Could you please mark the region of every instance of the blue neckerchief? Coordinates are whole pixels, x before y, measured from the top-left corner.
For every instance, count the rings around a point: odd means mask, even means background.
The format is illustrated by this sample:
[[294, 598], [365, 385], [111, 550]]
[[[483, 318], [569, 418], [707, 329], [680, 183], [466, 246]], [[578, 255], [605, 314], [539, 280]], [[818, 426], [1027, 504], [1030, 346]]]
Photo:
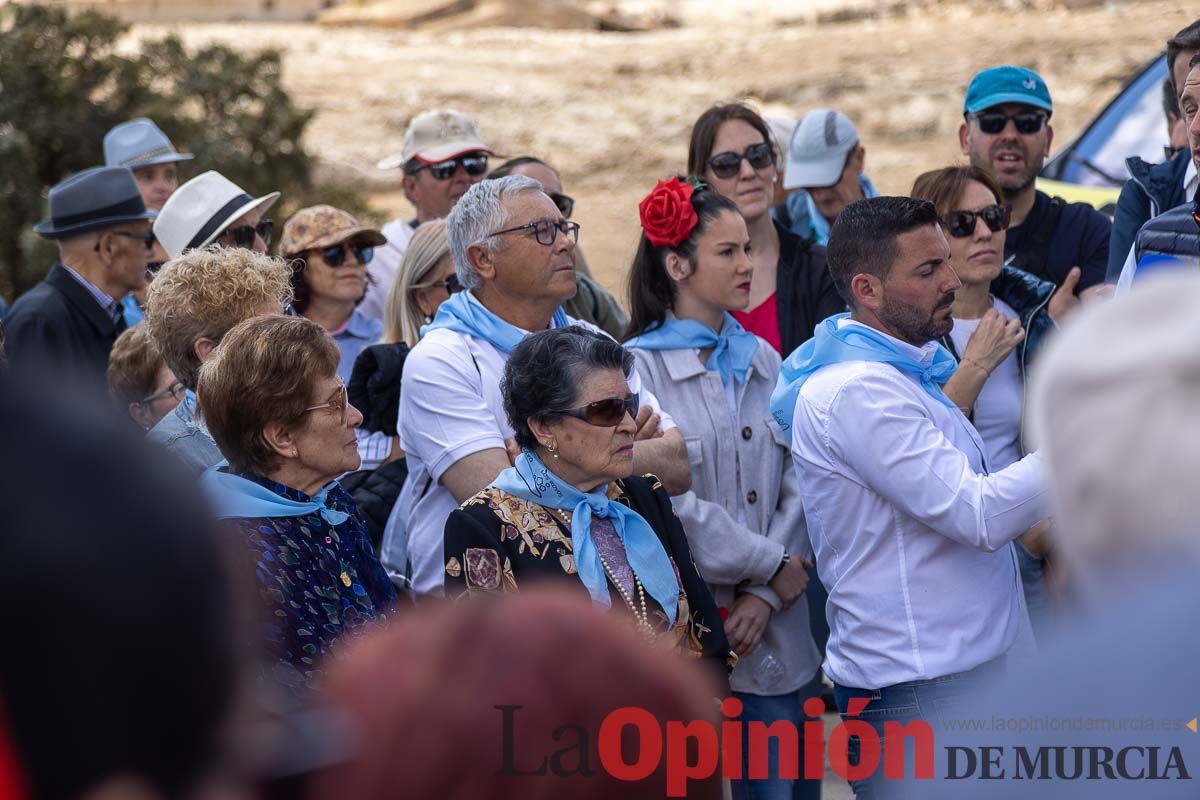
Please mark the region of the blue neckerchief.
[[593, 516], [609, 519], [625, 546], [628, 562], [647, 592], [660, 604], [673, 626], [676, 618], [680, 588], [675, 571], [660, 540], [648, 523], [637, 513], [623, 504], [607, 499], [604, 486], [586, 494], [564, 482], [546, 467], [536, 454], [524, 449], [513, 467], [502, 472], [491, 486], [527, 501], [547, 507], [571, 512], [571, 542], [577, 572], [588, 591], [594, 604], [609, 607], [611, 602], [608, 585], [599, 553], [592, 539], [590, 529]]
[[[422, 327], [419, 333], [422, 337], [434, 329], [445, 328], [485, 340], [502, 352], [507, 354], [525, 337], [525, 332], [502, 319], [487, 309], [467, 290], [453, 295], [440, 306], [432, 322]], [[565, 327], [569, 322], [561, 307], [553, 315], [551, 328]]]
[[624, 346], [628, 348], [651, 350], [669, 350], [689, 348], [714, 348], [705, 365], [707, 369], [719, 372], [723, 383], [728, 385], [731, 375], [740, 383], [746, 383], [749, 365], [758, 349], [757, 338], [743, 327], [726, 311], [719, 334], [698, 321], [671, 316], [665, 319], [662, 324], [625, 342]]
[[138, 304], [136, 299], [132, 293], [125, 295], [121, 302], [122, 312], [127, 328], [132, 328], [144, 320], [144, 312]]
[[317, 493], [310, 502], [300, 502], [283, 497], [260, 484], [237, 475], [222, 471], [216, 466], [205, 471], [200, 478], [200, 486], [212, 503], [218, 518], [270, 518], [303, 516], [318, 512], [331, 526], [340, 525], [350, 517], [348, 513], [331, 508], [326, 505], [329, 492], [338, 485], [337, 481], [330, 482]]
[[771, 398], [770, 406], [773, 417], [784, 431], [790, 429], [800, 388], [808, 378], [823, 366], [850, 361], [860, 361], [888, 363], [900, 371], [917, 377], [928, 394], [951, 409], [956, 407], [940, 388], [956, 370], [956, 362], [953, 356], [939, 344], [930, 363], [924, 363], [883, 333], [859, 324], [839, 326], [839, 321], [849, 317], [848, 312], [827, 317], [816, 329], [814, 336], [794, 351], [782, 364], [780, 376]]
[[[806, 191], [804, 196], [809, 216], [809, 220], [815, 241], [819, 244], [823, 245], [827, 244], [830, 235], [831, 225], [823, 216], [818, 209], [810, 194]], [[859, 182], [865, 198], [873, 198], [878, 196], [878, 192], [865, 174], [860, 176]]]

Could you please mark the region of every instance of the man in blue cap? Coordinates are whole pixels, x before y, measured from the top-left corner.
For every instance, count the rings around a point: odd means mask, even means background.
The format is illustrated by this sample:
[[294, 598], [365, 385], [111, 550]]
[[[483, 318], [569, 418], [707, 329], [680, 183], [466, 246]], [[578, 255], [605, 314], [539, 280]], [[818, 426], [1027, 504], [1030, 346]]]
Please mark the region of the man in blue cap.
[[964, 120], [959, 133], [962, 152], [969, 157], [972, 164], [993, 173], [1004, 190], [1006, 202], [1012, 207], [1011, 225], [1006, 236], [1005, 253], [1013, 265], [1071, 291], [1084, 290], [1103, 284], [1106, 274], [1111, 224], [1108, 218], [1085, 203], [1069, 203], [1036, 190], [1035, 182], [1049, 152], [1054, 134], [1049, 122], [1053, 108], [1045, 81], [1036, 73], [1024, 67], [1005, 65], [985, 69], [974, 76], [967, 89], [964, 105]]
[[156, 214], [146, 208], [133, 175], [127, 167], [96, 167], [73, 175], [52, 188], [49, 196], [50, 218], [33, 227], [36, 233], [59, 244], [59, 259], [42, 282], [16, 300], [5, 322], [6, 346], [13, 367], [34, 366], [79, 373], [104, 385], [109, 353], [117, 336], [126, 328], [120, 300], [129, 293], [145, 286], [147, 258], [155, 240], [149, 224]]

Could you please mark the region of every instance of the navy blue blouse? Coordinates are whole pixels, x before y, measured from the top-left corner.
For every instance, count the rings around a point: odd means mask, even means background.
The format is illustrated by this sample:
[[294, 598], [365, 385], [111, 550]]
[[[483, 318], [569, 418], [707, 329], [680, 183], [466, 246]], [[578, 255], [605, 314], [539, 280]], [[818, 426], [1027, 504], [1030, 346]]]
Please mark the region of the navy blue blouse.
[[[274, 678], [289, 686], [313, 685], [321, 679], [324, 660], [336, 653], [342, 636], [357, 636], [370, 628], [396, 602], [396, 592], [371, 546], [362, 517], [351, 495], [339, 486], [330, 491], [326, 506], [350, 514], [344, 523], [334, 527], [317, 513], [292, 517], [228, 519], [228, 523], [241, 534], [254, 563], [260, 595], [265, 606], [266, 644], [269, 656], [277, 662], [272, 669]], [[311, 502], [310, 495], [253, 474], [241, 475], [292, 501]]]

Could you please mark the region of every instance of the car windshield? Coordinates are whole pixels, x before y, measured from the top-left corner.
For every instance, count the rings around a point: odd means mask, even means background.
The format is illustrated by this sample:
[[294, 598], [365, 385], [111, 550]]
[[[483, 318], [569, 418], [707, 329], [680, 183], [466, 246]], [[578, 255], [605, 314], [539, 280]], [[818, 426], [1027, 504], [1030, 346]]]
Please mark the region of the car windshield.
[[1130, 177], [1124, 161], [1131, 156], [1139, 156], [1150, 164], [1162, 161], [1163, 147], [1169, 142], [1162, 107], [1162, 83], [1167, 74], [1165, 55], [1161, 56], [1145, 68], [1087, 128], [1080, 136], [1046, 165], [1042, 175], [1058, 180], [1088, 186], [1119, 186]]

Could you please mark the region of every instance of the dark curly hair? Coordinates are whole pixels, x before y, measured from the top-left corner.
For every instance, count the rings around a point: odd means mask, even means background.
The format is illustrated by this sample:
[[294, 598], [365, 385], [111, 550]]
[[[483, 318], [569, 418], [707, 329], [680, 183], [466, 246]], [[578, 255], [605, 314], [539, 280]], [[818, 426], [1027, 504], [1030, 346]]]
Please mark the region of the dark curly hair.
[[618, 343], [607, 336], [580, 326], [570, 326], [529, 334], [513, 349], [506, 363], [501, 384], [505, 412], [517, 444], [526, 449], [533, 450], [540, 446], [527, 421], [532, 418], [554, 418], [557, 412], [576, 406], [579, 388], [585, 375], [595, 370], [618, 369], [627, 377], [632, 373], [634, 357]]

